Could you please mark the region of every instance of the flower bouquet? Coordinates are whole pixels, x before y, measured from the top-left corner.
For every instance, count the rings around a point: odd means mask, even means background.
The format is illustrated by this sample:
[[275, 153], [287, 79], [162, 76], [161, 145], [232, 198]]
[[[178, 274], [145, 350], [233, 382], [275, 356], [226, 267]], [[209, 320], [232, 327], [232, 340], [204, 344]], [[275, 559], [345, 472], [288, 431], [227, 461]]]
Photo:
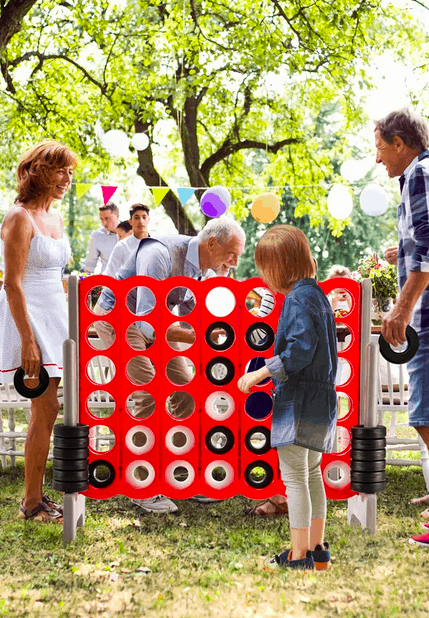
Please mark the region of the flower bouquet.
[[381, 324], [381, 320], [382, 314], [388, 311], [392, 300], [396, 298], [398, 292], [397, 275], [397, 270], [395, 266], [391, 265], [384, 261], [381, 261], [377, 253], [375, 253], [360, 260], [356, 273], [359, 281], [365, 278], [369, 278], [372, 282], [373, 302], [374, 309], [377, 315], [377, 319], [372, 321], [375, 324]]

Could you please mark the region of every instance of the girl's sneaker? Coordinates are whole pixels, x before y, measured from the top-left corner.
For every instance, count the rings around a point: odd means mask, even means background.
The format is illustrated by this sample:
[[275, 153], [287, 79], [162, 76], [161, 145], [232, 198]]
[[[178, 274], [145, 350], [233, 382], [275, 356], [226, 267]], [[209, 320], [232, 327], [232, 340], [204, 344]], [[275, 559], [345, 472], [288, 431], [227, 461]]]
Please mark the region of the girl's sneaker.
[[319, 544], [316, 545], [314, 551], [311, 552], [314, 560], [316, 570], [326, 570], [330, 567], [331, 563], [331, 558], [329, 550], [329, 546], [328, 542], [324, 542], [323, 547]]
[[279, 555], [275, 555], [269, 562], [269, 565], [272, 569], [277, 567], [286, 569], [290, 568], [300, 570], [315, 570], [315, 565], [311, 550], [308, 550], [304, 559], [292, 560], [292, 549], [286, 551]]
[[422, 528], [428, 531], [429, 531], [429, 523], [421, 523]]

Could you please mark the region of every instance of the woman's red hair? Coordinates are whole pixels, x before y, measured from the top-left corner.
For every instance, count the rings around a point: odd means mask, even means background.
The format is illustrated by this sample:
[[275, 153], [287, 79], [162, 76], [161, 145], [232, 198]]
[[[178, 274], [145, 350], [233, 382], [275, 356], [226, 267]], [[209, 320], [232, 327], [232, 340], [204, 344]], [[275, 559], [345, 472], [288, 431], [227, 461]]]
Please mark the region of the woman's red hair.
[[23, 153], [18, 164], [17, 175], [17, 196], [15, 202], [26, 203], [41, 196], [47, 192], [52, 185], [51, 175], [53, 171], [64, 168], [71, 167], [75, 169], [78, 161], [77, 156], [69, 147], [54, 140], [45, 140], [33, 146]]

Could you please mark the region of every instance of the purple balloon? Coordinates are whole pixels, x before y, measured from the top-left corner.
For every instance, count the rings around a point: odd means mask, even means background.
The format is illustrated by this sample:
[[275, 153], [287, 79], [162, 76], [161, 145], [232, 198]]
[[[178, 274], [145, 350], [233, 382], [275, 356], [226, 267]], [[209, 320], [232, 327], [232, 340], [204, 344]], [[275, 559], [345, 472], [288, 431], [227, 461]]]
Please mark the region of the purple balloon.
[[204, 214], [209, 217], [218, 217], [225, 213], [231, 204], [231, 197], [229, 192], [225, 187], [219, 186], [209, 188], [205, 191], [201, 199], [200, 206]]

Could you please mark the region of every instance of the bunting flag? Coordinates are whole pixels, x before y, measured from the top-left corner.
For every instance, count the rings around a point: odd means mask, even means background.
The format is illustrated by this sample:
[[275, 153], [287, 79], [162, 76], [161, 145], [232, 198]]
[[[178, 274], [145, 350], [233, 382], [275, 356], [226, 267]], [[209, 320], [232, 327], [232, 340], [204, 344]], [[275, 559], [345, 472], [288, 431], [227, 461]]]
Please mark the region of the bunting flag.
[[103, 197], [103, 201], [105, 206], [107, 203], [111, 198], [117, 189], [119, 187], [115, 186], [105, 186], [101, 186]]
[[153, 193], [155, 200], [155, 204], [158, 205], [162, 200], [166, 194], [170, 191], [170, 187], [152, 187], [151, 189]]
[[195, 189], [191, 188], [177, 188], [177, 190], [182, 206], [184, 206], [188, 200], [192, 197], [195, 191]]
[[76, 195], [77, 199], [79, 199], [85, 195], [89, 190], [92, 186], [92, 184], [84, 183], [76, 183], [75, 188], [76, 186]]

